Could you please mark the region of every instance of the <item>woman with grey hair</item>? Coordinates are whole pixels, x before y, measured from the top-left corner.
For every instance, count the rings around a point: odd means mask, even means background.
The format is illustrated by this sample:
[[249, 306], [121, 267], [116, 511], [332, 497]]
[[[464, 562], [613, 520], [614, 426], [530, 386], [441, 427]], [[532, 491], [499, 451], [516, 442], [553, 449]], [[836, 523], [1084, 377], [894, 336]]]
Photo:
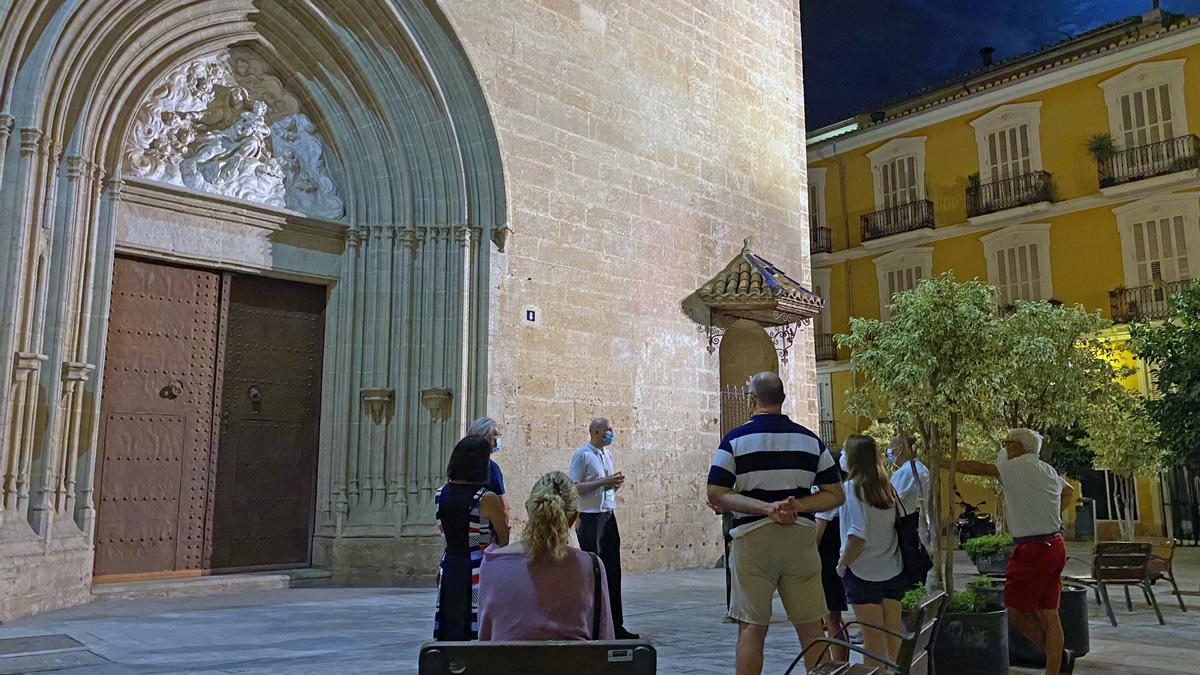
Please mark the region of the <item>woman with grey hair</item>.
[[[500, 451], [502, 432], [501, 428], [492, 418], [485, 416], [473, 421], [467, 428], [466, 435], [482, 437], [488, 441], [493, 454]], [[502, 471], [494, 460], [489, 459], [489, 475], [486, 488], [500, 497], [502, 503], [506, 505], [505, 494], [505, 488]]]

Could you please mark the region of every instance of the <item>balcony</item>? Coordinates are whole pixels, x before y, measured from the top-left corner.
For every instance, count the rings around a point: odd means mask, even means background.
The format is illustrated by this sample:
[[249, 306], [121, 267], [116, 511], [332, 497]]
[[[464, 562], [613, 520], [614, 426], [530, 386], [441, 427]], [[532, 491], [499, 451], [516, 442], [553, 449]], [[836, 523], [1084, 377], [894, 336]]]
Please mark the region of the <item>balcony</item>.
[[1200, 168], [1200, 139], [1195, 135], [1187, 135], [1118, 151], [1111, 157], [1097, 163], [1100, 189], [1154, 177]]
[[865, 214], [860, 218], [861, 240], [865, 242], [890, 236], [934, 227], [933, 206], [930, 200], [921, 200]]
[[819, 420], [819, 436], [826, 446], [831, 448], [836, 447], [835, 421], [831, 420]]
[[1023, 206], [1052, 201], [1051, 173], [1044, 171], [1037, 171], [966, 188], [967, 216], [971, 218]]
[[837, 360], [837, 348], [832, 334], [818, 333], [815, 336], [815, 345], [816, 359], [818, 362], [823, 361]]
[[811, 231], [811, 254], [824, 253], [829, 253], [832, 251], [831, 242], [831, 232], [830, 228], [824, 227], [814, 227]]
[[1159, 320], [1167, 318], [1171, 314], [1170, 298], [1183, 291], [1190, 281], [1183, 280], [1172, 282], [1162, 282], [1152, 285], [1130, 288], [1118, 288], [1110, 291], [1110, 307], [1112, 320], [1116, 323], [1128, 323], [1143, 320]]

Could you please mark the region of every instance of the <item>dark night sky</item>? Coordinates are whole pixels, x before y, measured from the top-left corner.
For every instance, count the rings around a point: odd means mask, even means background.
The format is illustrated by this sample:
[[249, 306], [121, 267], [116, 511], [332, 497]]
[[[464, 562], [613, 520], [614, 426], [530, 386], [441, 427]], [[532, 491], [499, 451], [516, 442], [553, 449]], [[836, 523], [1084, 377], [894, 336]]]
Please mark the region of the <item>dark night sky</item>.
[[[994, 46], [996, 61], [1023, 53], [1112, 21], [1150, 10], [1152, 0], [800, 0], [807, 124], [810, 130], [838, 121], [874, 105], [979, 67], [979, 48]], [[1163, 10], [1190, 15], [1200, 13], [1200, 0], [1162, 0]]]

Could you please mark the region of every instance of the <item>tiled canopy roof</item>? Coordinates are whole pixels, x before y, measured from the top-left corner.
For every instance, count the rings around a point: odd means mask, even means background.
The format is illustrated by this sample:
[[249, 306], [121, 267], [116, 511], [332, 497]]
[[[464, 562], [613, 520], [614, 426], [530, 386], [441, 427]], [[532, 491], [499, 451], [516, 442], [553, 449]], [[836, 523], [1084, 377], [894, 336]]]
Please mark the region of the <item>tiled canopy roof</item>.
[[[686, 312], [691, 300], [698, 300], [709, 312], [712, 323], [719, 325], [735, 319], [748, 319], [766, 326], [781, 325], [809, 319], [821, 311], [823, 303], [820, 297], [797, 282], [765, 259], [751, 252], [747, 243], [742, 251], [720, 272], [702, 286], [685, 304]], [[693, 319], [698, 319], [693, 312], [688, 312]]]

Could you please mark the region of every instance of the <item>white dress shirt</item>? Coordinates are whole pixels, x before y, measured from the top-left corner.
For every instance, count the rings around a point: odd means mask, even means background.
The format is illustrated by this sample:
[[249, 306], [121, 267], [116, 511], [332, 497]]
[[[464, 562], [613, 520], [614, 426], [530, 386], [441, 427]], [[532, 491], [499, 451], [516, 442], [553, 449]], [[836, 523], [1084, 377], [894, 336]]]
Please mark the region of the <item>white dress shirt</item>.
[[890, 482], [900, 498], [901, 503], [906, 513], [913, 513], [920, 509], [920, 502], [922, 495], [929, 495], [930, 489], [930, 476], [928, 468], [918, 460], [916, 461], [918, 481], [912, 470], [912, 462], [907, 461], [900, 465], [890, 478]]
[[[568, 471], [569, 478], [576, 483], [589, 482], [614, 475], [611, 453], [605, 448], [597, 448], [588, 443], [574, 451]], [[616, 507], [615, 490], [610, 488], [598, 488], [589, 493], [580, 495], [580, 513], [597, 513], [613, 511]]]
[[1014, 537], [1023, 537], [1058, 533], [1061, 528], [1061, 503], [1062, 481], [1056, 470], [1033, 453], [1027, 453], [1013, 460], [1008, 460], [1005, 452], [1001, 452], [996, 462], [1004, 492], [1004, 504], [1008, 528]]

